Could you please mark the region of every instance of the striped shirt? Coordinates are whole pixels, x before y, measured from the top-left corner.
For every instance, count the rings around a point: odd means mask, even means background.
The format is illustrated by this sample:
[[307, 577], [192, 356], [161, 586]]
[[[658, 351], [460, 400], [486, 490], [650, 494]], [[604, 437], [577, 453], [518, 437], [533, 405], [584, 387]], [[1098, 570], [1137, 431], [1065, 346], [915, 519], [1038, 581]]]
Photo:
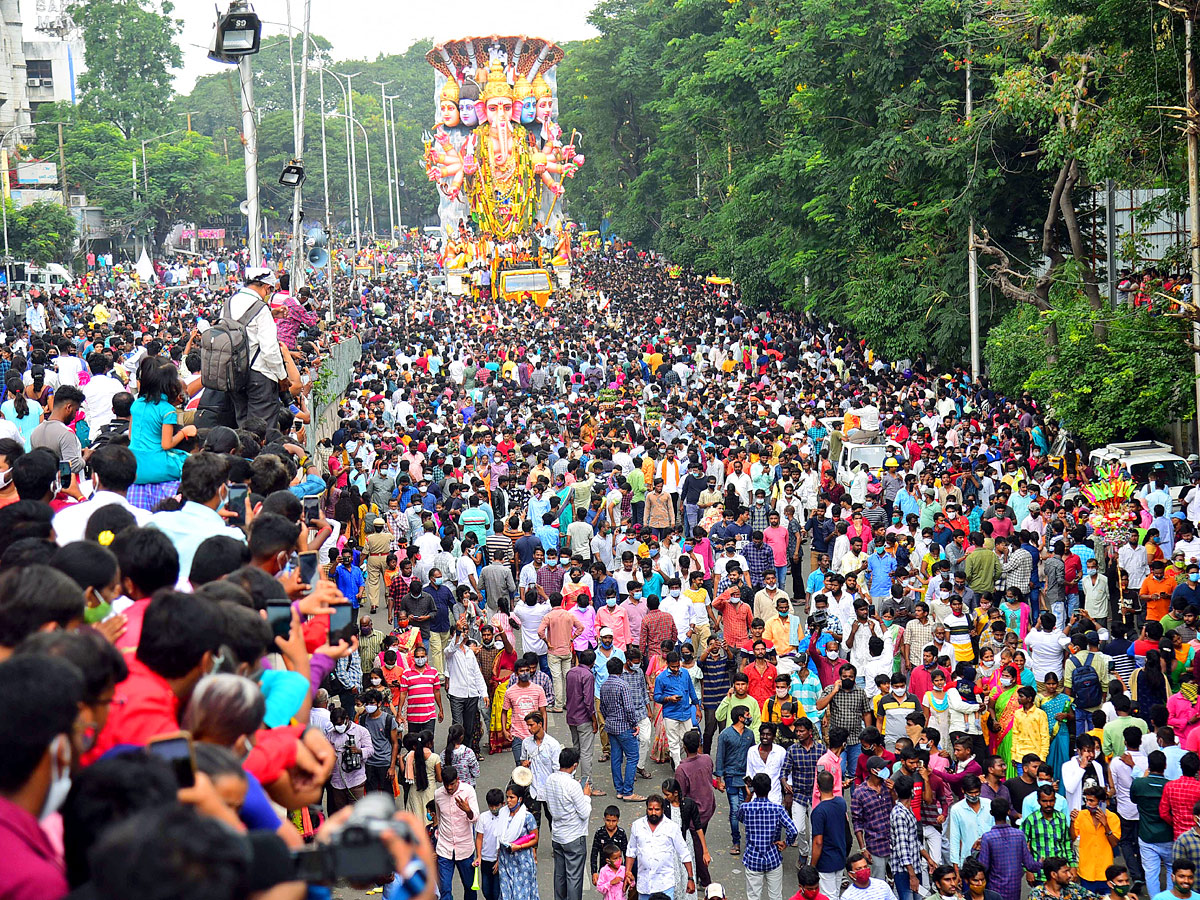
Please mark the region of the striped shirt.
[[701, 697], [704, 708], [713, 711], [727, 695], [731, 686], [730, 667], [731, 663], [727, 656], [722, 655], [721, 657], [711, 656], [700, 663], [703, 676], [701, 680]]
[[[1025, 817], [1021, 824], [1021, 829], [1025, 836], [1031, 851], [1036, 858], [1061, 857], [1067, 860], [1072, 866], [1076, 866], [1076, 857], [1069, 824], [1066, 815], [1055, 810], [1048, 819], [1040, 810], [1036, 814]], [[1044, 873], [1038, 873], [1038, 881], [1044, 881]]]
[[422, 669], [415, 668], [405, 671], [399, 680], [399, 688], [407, 693], [407, 711], [406, 716], [409, 724], [429, 722], [435, 718], [437, 713], [437, 706], [434, 699], [434, 690], [440, 686], [440, 675], [434, 667], [428, 665]]

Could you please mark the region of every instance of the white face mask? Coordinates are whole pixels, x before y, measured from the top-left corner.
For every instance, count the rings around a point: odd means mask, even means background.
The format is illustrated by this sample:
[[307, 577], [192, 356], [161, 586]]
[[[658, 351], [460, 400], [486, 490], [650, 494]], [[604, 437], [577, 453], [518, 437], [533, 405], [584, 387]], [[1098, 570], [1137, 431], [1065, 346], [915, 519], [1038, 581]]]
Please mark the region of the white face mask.
[[348, 729], [348, 723], [344, 723], [333, 726], [334, 730], [339, 733], [345, 733]]
[[1010, 676], [1001, 676], [1000, 681], [1001, 685], [1005, 687], [1010, 687], [1013, 682], [1013, 678]]
[[[42, 820], [57, 811], [65, 801], [71, 787], [70, 763], [71, 747], [68, 737], [64, 734], [59, 734], [51, 743], [49, 749], [51, 760], [51, 781], [38, 818]], [[64, 751], [68, 761], [60, 767], [59, 755]]]
[[371, 677], [370, 681], [372, 685], [377, 686], [382, 683], [382, 679], [375, 677]]

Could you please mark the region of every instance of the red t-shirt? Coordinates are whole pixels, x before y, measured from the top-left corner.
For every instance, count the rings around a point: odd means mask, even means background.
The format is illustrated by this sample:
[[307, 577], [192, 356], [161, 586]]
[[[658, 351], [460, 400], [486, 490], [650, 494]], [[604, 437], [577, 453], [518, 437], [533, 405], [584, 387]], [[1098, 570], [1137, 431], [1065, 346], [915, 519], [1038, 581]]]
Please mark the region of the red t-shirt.
[[115, 688], [109, 717], [94, 746], [81, 760], [86, 765], [95, 761], [109, 749], [122, 744], [143, 746], [153, 737], [178, 730], [178, 700], [167, 681], [135, 658], [128, 658], [129, 676]]

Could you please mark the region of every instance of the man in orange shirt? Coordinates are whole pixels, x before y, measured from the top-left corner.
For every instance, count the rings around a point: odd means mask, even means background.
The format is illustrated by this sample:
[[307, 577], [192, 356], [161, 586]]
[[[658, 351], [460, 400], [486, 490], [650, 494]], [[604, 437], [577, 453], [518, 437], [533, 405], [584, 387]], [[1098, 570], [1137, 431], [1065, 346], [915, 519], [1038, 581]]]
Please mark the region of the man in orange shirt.
[[554, 713], [562, 712], [565, 701], [565, 678], [572, 661], [572, 641], [583, 632], [583, 627], [578, 617], [562, 606], [562, 596], [556, 592], [550, 596], [551, 611], [545, 615], [538, 628], [538, 636], [548, 645], [548, 656], [555, 697], [561, 707], [550, 709]]
[[1144, 604], [1148, 621], [1160, 621], [1168, 612], [1170, 598], [1175, 586], [1175, 577], [1172, 571], [1167, 571], [1164, 560], [1159, 559], [1150, 564], [1150, 573], [1143, 581], [1139, 593]]

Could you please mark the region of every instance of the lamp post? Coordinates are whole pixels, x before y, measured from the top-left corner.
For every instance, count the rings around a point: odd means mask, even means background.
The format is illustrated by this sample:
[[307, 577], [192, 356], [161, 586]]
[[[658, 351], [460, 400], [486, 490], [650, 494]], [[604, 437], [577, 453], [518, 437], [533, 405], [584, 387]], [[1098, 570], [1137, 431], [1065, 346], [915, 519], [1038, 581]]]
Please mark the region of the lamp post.
[[322, 162], [323, 182], [324, 186], [325, 228], [328, 244], [326, 285], [329, 293], [331, 322], [335, 317], [335, 311], [332, 280], [333, 258], [333, 239], [331, 225], [326, 140], [325, 109], [325, 101], [323, 83], [324, 68], [320, 67], [318, 71], [319, 77]]
[[401, 197], [401, 188], [404, 183], [401, 177], [398, 161], [398, 140], [396, 132], [394, 109], [394, 100], [399, 99], [400, 95], [386, 97], [388, 104], [388, 116], [391, 122], [392, 142], [392, 158], [389, 162], [390, 169], [394, 172], [395, 192], [396, 227], [403, 231]]
[[[298, 107], [295, 116], [295, 131], [294, 154], [297, 161], [302, 161], [305, 143], [305, 121], [311, 12], [311, 0], [305, 0], [304, 26], [302, 40], [302, 56]], [[305, 271], [302, 257], [303, 243], [301, 237], [302, 195], [302, 177], [294, 188], [293, 201], [293, 251], [290, 286], [294, 295], [303, 284]]]
[[352, 125], [356, 125], [363, 134], [367, 164], [368, 190], [368, 201], [369, 205], [372, 209], [371, 218], [371, 229], [373, 233], [375, 229], [375, 223], [373, 211], [373, 188], [371, 182], [372, 175], [369, 144], [369, 135], [363, 124], [351, 115], [343, 113], [338, 113], [337, 116], [347, 118]]
[[245, 0], [232, 0], [227, 13], [219, 16], [210, 47], [209, 58], [219, 62], [237, 64], [239, 69], [240, 95], [245, 162], [247, 233], [250, 264], [256, 266], [261, 265], [261, 234], [259, 226], [259, 207], [257, 161], [257, 132], [253, 106], [253, 76], [249, 57], [259, 51], [262, 23]]
[[389, 243], [395, 239], [395, 218], [392, 188], [393, 184], [393, 175], [390, 163], [391, 156], [388, 129], [387, 101], [385, 87], [391, 82], [375, 82], [381, 89], [382, 116], [384, 133], [385, 167], [387, 171], [388, 187], [389, 225]]
[[[353, 195], [353, 220], [356, 255], [361, 246], [361, 218], [360, 214], [357, 169], [356, 141], [353, 134], [353, 129], [348, 127], [349, 155], [354, 184]], [[352, 78], [359, 76], [361, 72], [354, 73], [336, 73], [347, 79], [347, 114], [353, 121], [353, 99]]]

